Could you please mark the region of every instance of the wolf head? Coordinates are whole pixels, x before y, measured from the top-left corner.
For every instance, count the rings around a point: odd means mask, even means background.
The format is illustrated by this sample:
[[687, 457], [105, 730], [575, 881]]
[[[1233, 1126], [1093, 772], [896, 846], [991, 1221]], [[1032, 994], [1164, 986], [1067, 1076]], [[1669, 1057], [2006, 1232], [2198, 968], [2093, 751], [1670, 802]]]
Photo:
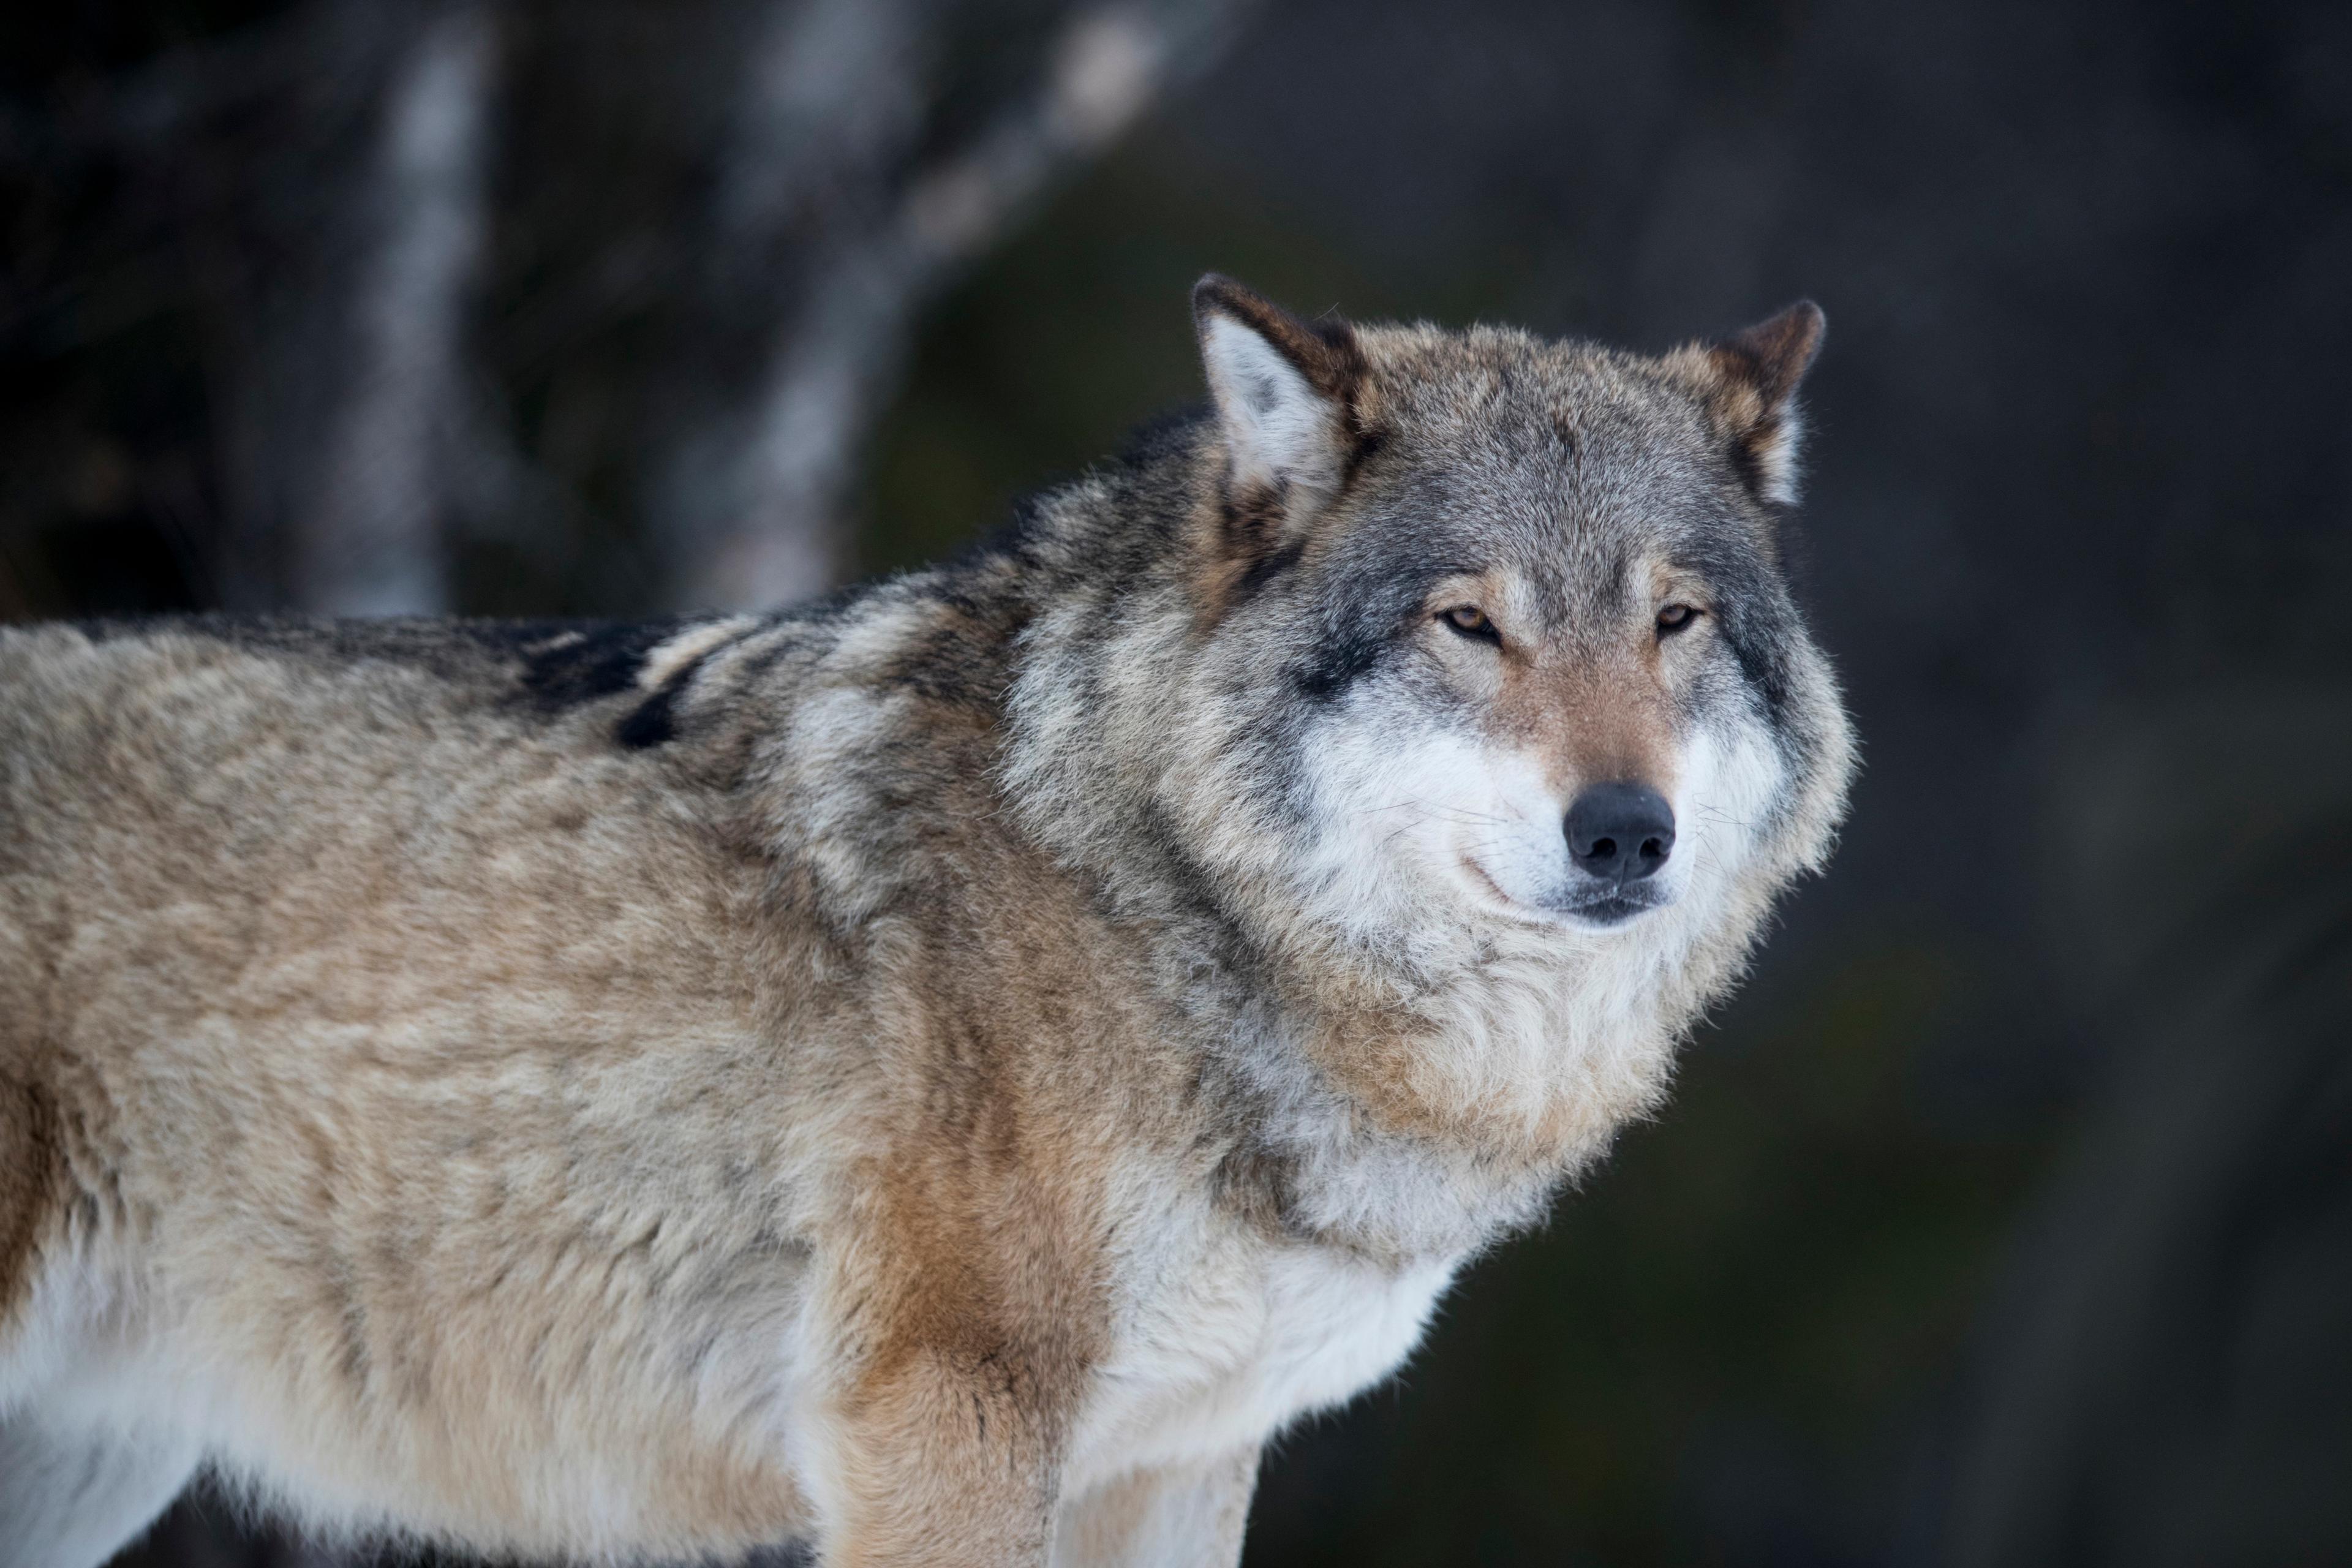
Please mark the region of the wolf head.
[[[1304, 322], [1226, 279], [1210, 276], [1194, 291], [1195, 316], [1213, 412], [1182, 447], [1185, 501], [1152, 525], [1149, 564], [1032, 631], [1038, 659], [1015, 693], [1016, 758], [1089, 757], [1059, 775], [1094, 801], [1096, 859], [1110, 865], [1117, 835], [1181, 863], [1256, 945], [1305, 972], [1381, 975], [1359, 992], [1490, 1037], [1513, 1031], [1491, 999], [1513, 989], [1538, 997], [1536, 1035], [1612, 1016], [1637, 1034], [1670, 1032], [1731, 978], [1775, 892], [1825, 855], [1852, 771], [1852, 744], [1832, 674], [1803, 627], [1782, 573], [1780, 531], [1798, 489], [1798, 385], [1822, 336], [1822, 312], [1801, 303], [1733, 338], [1649, 359], [1511, 331]], [[1454, 1041], [1461, 1052], [1512, 1051], [1496, 1038]]]
[[1496, 330], [1467, 332], [1302, 323], [1225, 279], [1210, 277], [1195, 290], [1196, 316], [1223, 451], [1213, 527], [1197, 542], [1202, 606], [1228, 658], [1295, 697], [1297, 799], [1324, 831], [1323, 879], [1346, 888], [1343, 909], [1392, 915], [1396, 895], [1454, 906], [1466, 918], [1596, 931], [1726, 889], [1717, 885], [1762, 858], [1782, 876], [1821, 855], [1846, 765], [1838, 707], [1779, 572], [1778, 511], [1794, 501], [1798, 431], [1793, 395], [1822, 334], [1820, 310], [1802, 303], [1725, 343], [1647, 361]]

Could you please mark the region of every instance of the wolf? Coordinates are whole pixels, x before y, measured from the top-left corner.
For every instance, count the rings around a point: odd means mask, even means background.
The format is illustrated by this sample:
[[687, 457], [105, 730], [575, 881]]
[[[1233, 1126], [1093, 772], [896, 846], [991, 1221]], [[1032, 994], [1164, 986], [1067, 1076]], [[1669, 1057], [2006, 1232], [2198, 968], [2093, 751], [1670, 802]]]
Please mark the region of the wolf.
[[786, 613], [605, 624], [199, 619], [16, 628], [0, 635], [0, 1558], [11, 1568], [92, 1568], [202, 1472], [320, 1531], [594, 1563], [720, 1555], [798, 1540], [830, 1565], [1234, 1564], [1263, 1445], [1300, 1415], [1343, 1403], [1401, 1364], [1464, 1260], [1524, 1225], [1663, 1094], [1678, 1036], [1735, 980], [1778, 894], [1828, 854], [1854, 761], [1837, 684], [1794, 605], [1783, 563], [1799, 459], [1798, 386], [1823, 332], [1809, 303], [1728, 338], [1647, 357], [1508, 330], [1307, 321], [1215, 275], [1192, 298], [1209, 396], [957, 560]]

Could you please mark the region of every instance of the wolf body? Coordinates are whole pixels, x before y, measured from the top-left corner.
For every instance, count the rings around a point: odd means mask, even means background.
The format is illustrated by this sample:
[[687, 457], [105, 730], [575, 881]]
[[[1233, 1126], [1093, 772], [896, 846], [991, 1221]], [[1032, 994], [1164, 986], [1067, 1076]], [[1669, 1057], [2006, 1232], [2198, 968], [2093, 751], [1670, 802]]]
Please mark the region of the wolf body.
[[1233, 1563], [1263, 1442], [1394, 1369], [1462, 1260], [1521, 1223], [1662, 1093], [1676, 1035], [1733, 979], [1776, 892], [1826, 853], [1851, 767], [1845, 719], [1777, 563], [1795, 455], [1794, 390], [1821, 331], [1812, 308], [1655, 360], [1502, 331], [1307, 324], [1217, 278], [1194, 297], [1213, 405], [1060, 491], [969, 558], [788, 614], [613, 626], [189, 621], [0, 633], [0, 1560], [15, 1568], [90, 1568], [205, 1467], [321, 1528], [404, 1533], [494, 1552], [632, 1561], [807, 1540], [829, 1564]]

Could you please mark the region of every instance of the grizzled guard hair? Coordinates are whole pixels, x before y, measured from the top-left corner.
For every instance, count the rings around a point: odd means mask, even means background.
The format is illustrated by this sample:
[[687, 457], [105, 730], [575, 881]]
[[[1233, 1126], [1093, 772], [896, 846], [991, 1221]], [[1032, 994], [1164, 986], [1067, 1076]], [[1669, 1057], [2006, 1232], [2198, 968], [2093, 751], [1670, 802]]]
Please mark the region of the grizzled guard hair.
[[205, 1467], [313, 1527], [608, 1563], [719, 1553], [800, 1538], [833, 1564], [1234, 1564], [1263, 1443], [1393, 1371], [1463, 1261], [1521, 1225], [1664, 1093], [1676, 1039], [1735, 979], [1777, 894], [1827, 855], [1853, 763], [1838, 690], [1782, 580], [1780, 532], [1798, 490], [1797, 388], [1823, 331], [1813, 306], [1654, 359], [1506, 330], [1306, 322], [1216, 276], [1192, 300], [1211, 405], [1025, 509], [1014, 528], [958, 561], [782, 614], [610, 624], [189, 620], [0, 630], [0, 1556], [28, 1568], [94, 1568]]

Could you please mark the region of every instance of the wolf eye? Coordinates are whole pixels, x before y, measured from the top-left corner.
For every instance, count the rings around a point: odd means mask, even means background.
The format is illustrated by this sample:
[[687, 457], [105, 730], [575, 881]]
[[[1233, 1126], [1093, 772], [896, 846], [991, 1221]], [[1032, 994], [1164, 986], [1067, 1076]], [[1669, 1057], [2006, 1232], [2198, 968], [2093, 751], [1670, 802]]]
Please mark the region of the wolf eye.
[[1690, 605], [1680, 604], [1670, 604], [1658, 610], [1656, 616], [1657, 634], [1662, 637], [1674, 635], [1688, 628], [1702, 613]]
[[1481, 609], [1473, 605], [1465, 605], [1452, 607], [1443, 612], [1440, 617], [1454, 631], [1464, 636], [1500, 643], [1499, 632]]

